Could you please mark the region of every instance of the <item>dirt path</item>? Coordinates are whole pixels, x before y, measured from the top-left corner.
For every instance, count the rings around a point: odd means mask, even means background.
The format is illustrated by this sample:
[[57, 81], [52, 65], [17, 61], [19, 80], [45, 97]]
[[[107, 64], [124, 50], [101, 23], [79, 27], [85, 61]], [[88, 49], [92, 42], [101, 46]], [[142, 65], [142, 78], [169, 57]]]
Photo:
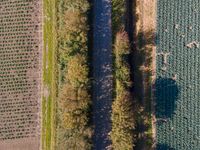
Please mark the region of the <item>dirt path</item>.
[[93, 75], [94, 79], [93, 90], [94, 94], [93, 95], [93, 103], [94, 117], [93, 119], [95, 127], [94, 132], [94, 149], [97, 150], [105, 150], [110, 144], [110, 140], [108, 139], [108, 135], [111, 129], [111, 125], [110, 116], [111, 112], [112, 94], [113, 81], [112, 80], [112, 45], [111, 22], [111, 0], [94, 0], [94, 36], [93, 59]]
[[[156, 50], [155, 43], [156, 21], [156, 4], [157, 0], [137, 0], [136, 5], [136, 13], [138, 17], [138, 19], [136, 25], [136, 29], [137, 43], [138, 43], [142, 42], [142, 46], [140, 48], [137, 44], [137, 49], [141, 51], [142, 50], [144, 50], [143, 56], [145, 56], [141, 68], [143, 68], [142, 74], [143, 80], [142, 78], [143, 90], [143, 96], [142, 102], [143, 106], [145, 109], [145, 113], [150, 113], [152, 117], [153, 118], [147, 118], [152, 120], [152, 125], [146, 126], [148, 127], [142, 126], [140, 136], [141, 134], [141, 138], [139, 141], [136, 149], [143, 150], [150, 149], [154, 149], [155, 147], [155, 123], [154, 125], [155, 120], [155, 116], [153, 99], [153, 95], [152, 91], [155, 78], [155, 66], [156, 68], [155, 59], [155, 48]], [[146, 136], [145, 133], [148, 130], [152, 130], [153, 141], [152, 142], [153, 145], [147, 145], [146, 141], [150, 138]], [[148, 116], [145, 117], [149, 117], [149, 114]]]

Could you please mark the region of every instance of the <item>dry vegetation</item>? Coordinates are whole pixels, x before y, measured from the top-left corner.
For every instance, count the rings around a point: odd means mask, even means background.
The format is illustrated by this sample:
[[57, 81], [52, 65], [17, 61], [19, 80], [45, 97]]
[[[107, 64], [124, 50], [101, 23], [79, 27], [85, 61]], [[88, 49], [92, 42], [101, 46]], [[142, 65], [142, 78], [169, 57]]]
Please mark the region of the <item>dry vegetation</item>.
[[[135, 145], [135, 149], [151, 149], [153, 142], [152, 136], [153, 136], [152, 129], [154, 133], [154, 128], [152, 128], [152, 114], [153, 110], [152, 105], [152, 95], [151, 91], [153, 82], [153, 73], [155, 70], [155, 65], [153, 61], [155, 50], [154, 42], [155, 34], [155, 19], [156, 21], [155, 14], [155, 0], [133, 1], [125, 1], [113, 0], [113, 12], [112, 16], [114, 39], [116, 38], [116, 34], [120, 29], [124, 27], [125, 23], [125, 28], [129, 35], [130, 42], [131, 63], [129, 62], [130, 66], [131, 78], [134, 81], [133, 86], [133, 90], [131, 90], [134, 97], [131, 100], [135, 102], [133, 107], [135, 116], [134, 118], [135, 126], [134, 139]], [[118, 86], [116, 82], [116, 90]], [[127, 6], [132, 5], [132, 8]], [[115, 68], [116, 71], [119, 68]], [[124, 18], [124, 13], [126, 14]], [[118, 62], [118, 60], [115, 61]], [[117, 96], [117, 90], [116, 93]]]

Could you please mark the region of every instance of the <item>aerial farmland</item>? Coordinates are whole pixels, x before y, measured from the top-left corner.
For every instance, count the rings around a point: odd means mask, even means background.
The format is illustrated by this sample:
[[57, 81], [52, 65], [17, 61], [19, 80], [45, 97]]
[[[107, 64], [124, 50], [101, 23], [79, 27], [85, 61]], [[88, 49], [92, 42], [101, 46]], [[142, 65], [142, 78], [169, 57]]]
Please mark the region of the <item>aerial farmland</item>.
[[200, 150], [200, 101], [199, 86], [200, 76], [199, 72], [200, 60], [200, 26], [199, 22], [200, 0], [0, 0], [0, 150]]
[[200, 133], [200, 120], [199, 116], [200, 110], [199, 87], [199, 73], [198, 69], [200, 64], [199, 58], [200, 58], [199, 44], [200, 38], [199, 17], [200, 5], [200, 1], [196, 0], [184, 1], [158, 1], [157, 22], [157, 32], [156, 45], [157, 43], [156, 76], [155, 86], [156, 92], [156, 115], [157, 119], [156, 128], [156, 137], [158, 144], [158, 150], [166, 149], [185, 150], [191, 149], [196, 150], [200, 149], [200, 143], [199, 139]]
[[41, 6], [41, 1], [37, 0], [33, 1], [27, 0], [19, 0], [9, 1], [0, 1], [0, 69], [0, 133], [0, 149], [5, 150], [12, 150], [16, 149], [25, 150], [29, 149], [32, 150], [40, 149], [41, 115], [41, 101], [42, 61], [42, 20], [41, 15], [42, 11]]

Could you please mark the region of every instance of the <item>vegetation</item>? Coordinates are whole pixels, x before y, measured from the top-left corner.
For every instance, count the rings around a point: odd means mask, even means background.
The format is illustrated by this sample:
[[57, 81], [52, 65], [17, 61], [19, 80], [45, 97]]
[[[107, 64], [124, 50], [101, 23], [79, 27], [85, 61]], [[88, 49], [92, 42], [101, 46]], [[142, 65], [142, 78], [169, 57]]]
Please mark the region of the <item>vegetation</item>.
[[115, 39], [115, 36], [118, 31], [122, 28], [123, 28], [125, 20], [125, 0], [112, 0], [112, 26], [113, 34], [114, 38], [112, 39]]
[[128, 59], [130, 52], [130, 47], [127, 33], [125, 31], [121, 31], [116, 35], [115, 50], [115, 66], [116, 88], [116, 96], [112, 106], [112, 129], [111, 134], [112, 146], [114, 150], [132, 150], [134, 145], [134, 130], [135, 126], [134, 122], [133, 101], [132, 94], [131, 96], [130, 90], [132, 83], [131, 85], [130, 72], [130, 66], [128, 60]]
[[55, 142], [56, 138], [55, 132], [56, 128], [55, 127], [56, 108], [57, 86], [57, 58], [56, 60], [57, 54], [57, 36], [55, 28], [56, 24], [56, 17], [55, 0], [43, 0], [44, 16], [44, 40], [43, 61], [43, 78], [44, 90], [42, 104], [42, 149], [45, 150], [53, 150], [55, 147]]
[[[135, 19], [136, 19], [135, 26], [136, 47], [134, 53], [134, 80], [138, 82], [134, 82], [135, 96], [139, 108], [137, 111], [137, 125], [136, 127], [137, 135], [136, 149], [153, 149], [154, 143], [154, 139], [155, 128], [152, 123], [154, 122], [154, 112], [152, 100], [152, 86], [154, 83], [154, 74], [155, 68], [153, 60], [155, 48], [155, 9], [156, 5], [153, 0], [152, 3], [147, 4], [136, 1], [133, 7]], [[141, 13], [142, 15], [138, 15]]]
[[60, 84], [61, 86], [63, 82], [64, 83], [66, 71], [67, 64], [69, 59], [75, 55], [79, 53], [84, 55], [88, 53], [88, 48], [87, 44], [88, 44], [87, 38], [88, 30], [88, 22], [87, 15], [89, 8], [89, 3], [85, 0], [77, 0], [71, 1], [73, 0], [69, 0], [63, 1], [65, 0], [59, 0], [58, 5], [58, 38], [59, 54], [60, 74]]
[[125, 25], [126, 1], [124, 0], [112, 0], [112, 26], [113, 32], [114, 50], [115, 60], [114, 64], [115, 68], [114, 67], [115, 81], [115, 98], [112, 105], [112, 114], [111, 118], [112, 124], [112, 128], [110, 136], [112, 143], [112, 148], [115, 150], [132, 150], [134, 146], [135, 138], [134, 130], [135, 128], [134, 108], [133, 101], [133, 97], [130, 91], [132, 84], [130, 75], [131, 73], [130, 63], [129, 61], [131, 48], [130, 47], [130, 42], [128, 36], [128, 34], [124, 31]]
[[[172, 0], [167, 2], [161, 1], [157, 2], [157, 29], [156, 36], [158, 40], [156, 42], [156, 59], [156, 67], [155, 92], [155, 96], [156, 136], [156, 142], [158, 150], [166, 148], [177, 150], [184, 150], [189, 149], [196, 150], [200, 149], [200, 144], [197, 139], [200, 137], [199, 126], [200, 122], [199, 117], [200, 113], [199, 108], [200, 99], [196, 92], [200, 90], [199, 84], [200, 76], [198, 76], [199, 72], [199, 46], [195, 46], [196, 40], [196, 36], [200, 33], [196, 26], [200, 21], [190, 8], [192, 7], [196, 10], [200, 11], [200, 5], [193, 5], [197, 1], [193, 0], [189, 2], [186, 0], [176, 2]], [[187, 39], [184, 46], [181, 38], [180, 40], [180, 36]], [[184, 34], [179, 35], [174, 33], [180, 32], [185, 30]], [[176, 23], [172, 20], [179, 20], [180, 22]], [[170, 47], [166, 51], [165, 47]], [[175, 9], [179, 6], [180, 10]], [[167, 58], [163, 58], [167, 55]], [[165, 27], [163, 26], [167, 23]], [[165, 68], [166, 61], [167, 63]]]
[[58, 137], [57, 149], [62, 150], [66, 149], [81, 150], [89, 150], [92, 146], [91, 141], [92, 133], [92, 129], [90, 125], [90, 120], [89, 118], [91, 102], [90, 87], [89, 71], [88, 56], [88, 22], [87, 15], [89, 8], [89, 3], [85, 0], [69, 0], [63, 1], [61, 0], [59, 7], [59, 16], [60, 14], [59, 23], [59, 48], [60, 74], [61, 81], [60, 84], [59, 102], [58, 103], [59, 113], [58, 130], [57, 139]]

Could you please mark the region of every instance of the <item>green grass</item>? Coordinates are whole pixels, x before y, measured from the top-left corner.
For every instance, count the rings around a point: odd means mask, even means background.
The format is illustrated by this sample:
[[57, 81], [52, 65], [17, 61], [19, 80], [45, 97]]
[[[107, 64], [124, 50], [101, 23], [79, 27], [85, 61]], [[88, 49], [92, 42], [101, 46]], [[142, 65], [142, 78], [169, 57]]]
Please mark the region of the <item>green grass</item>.
[[43, 80], [44, 88], [45, 86], [48, 90], [48, 95], [43, 95], [42, 106], [42, 120], [42, 149], [45, 150], [50, 150], [54, 149], [55, 145], [55, 112], [57, 89], [57, 80], [56, 73], [57, 69], [56, 64], [56, 49], [57, 51], [56, 44], [57, 44], [56, 37], [56, 32], [55, 28], [56, 20], [56, 16], [55, 18], [56, 13], [55, 0], [43, 0], [44, 16], [44, 24], [43, 28], [44, 38], [43, 62]]

